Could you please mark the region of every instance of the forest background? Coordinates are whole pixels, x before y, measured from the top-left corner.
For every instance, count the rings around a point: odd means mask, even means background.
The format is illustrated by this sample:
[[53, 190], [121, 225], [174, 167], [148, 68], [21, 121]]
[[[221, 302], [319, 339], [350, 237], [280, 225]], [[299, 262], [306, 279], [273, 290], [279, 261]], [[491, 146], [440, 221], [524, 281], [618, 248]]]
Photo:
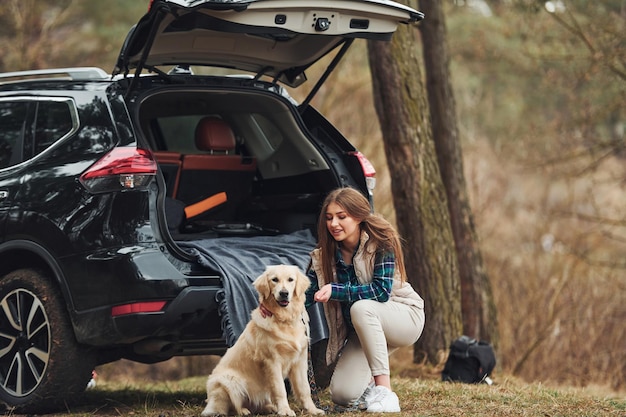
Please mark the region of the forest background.
[[[626, 3], [622, 0], [583, 1], [449, 0], [445, 2], [448, 43], [466, 180], [485, 267], [493, 288], [499, 323], [498, 368], [495, 375], [514, 375], [530, 381], [579, 386], [600, 385], [616, 391], [626, 391], [626, 155]], [[0, 71], [77, 66], [97, 66], [111, 72], [128, 29], [146, 12], [148, 1], [109, 0], [101, 2], [82, 0], [2, 0], [0, 4]], [[367, 156], [377, 169], [376, 210], [394, 223], [395, 219], [386, 160], [374, 105], [365, 43], [357, 42], [312, 102]], [[119, 375], [152, 378], [178, 378], [207, 373], [212, 358], [179, 358], [159, 365], [143, 366], [123, 362], [106, 365], [99, 371], [103, 377]], [[308, 75], [313, 81], [321, 67], [315, 67]], [[298, 99], [305, 94], [292, 92]]]

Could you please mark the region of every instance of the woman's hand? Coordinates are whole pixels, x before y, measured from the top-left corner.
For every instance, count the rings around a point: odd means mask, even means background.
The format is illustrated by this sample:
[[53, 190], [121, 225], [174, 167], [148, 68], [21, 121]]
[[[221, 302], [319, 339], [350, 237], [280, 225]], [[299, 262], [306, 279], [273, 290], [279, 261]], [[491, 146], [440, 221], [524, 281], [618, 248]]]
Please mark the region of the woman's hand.
[[324, 303], [330, 300], [330, 298], [332, 294], [332, 289], [331, 284], [327, 284], [320, 288], [314, 295], [314, 299], [316, 302], [320, 302]]

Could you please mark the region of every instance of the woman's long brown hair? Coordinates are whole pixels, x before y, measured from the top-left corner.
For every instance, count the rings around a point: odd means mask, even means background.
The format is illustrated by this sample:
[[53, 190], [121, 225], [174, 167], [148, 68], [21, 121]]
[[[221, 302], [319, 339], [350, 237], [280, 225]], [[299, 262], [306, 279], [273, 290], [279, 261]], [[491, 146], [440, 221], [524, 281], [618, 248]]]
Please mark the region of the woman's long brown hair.
[[360, 226], [369, 236], [368, 244], [375, 244], [377, 251], [384, 250], [392, 251], [395, 255], [396, 269], [400, 271], [402, 282], [406, 277], [404, 260], [400, 236], [392, 225], [382, 217], [376, 214], [372, 213], [370, 204], [363, 194], [352, 188], [340, 188], [331, 192], [324, 201], [318, 221], [318, 242], [317, 247], [321, 249], [322, 261], [322, 267], [325, 283], [332, 282], [335, 262], [335, 255], [338, 248], [338, 243], [332, 236], [328, 230], [326, 222], [326, 214], [329, 204], [334, 203], [342, 207], [349, 216], [360, 222]]

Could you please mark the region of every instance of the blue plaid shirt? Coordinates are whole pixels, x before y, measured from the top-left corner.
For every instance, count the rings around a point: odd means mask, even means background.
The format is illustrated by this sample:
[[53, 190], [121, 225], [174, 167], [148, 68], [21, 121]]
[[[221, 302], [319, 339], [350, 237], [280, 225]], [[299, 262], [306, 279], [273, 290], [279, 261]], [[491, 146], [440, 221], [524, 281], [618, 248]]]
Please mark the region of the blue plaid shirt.
[[[332, 291], [330, 299], [340, 302], [344, 319], [348, 325], [352, 328], [352, 324], [350, 316], [350, 308], [354, 302], [364, 299], [370, 299], [385, 303], [389, 299], [391, 292], [395, 270], [395, 255], [392, 251], [382, 252], [377, 252], [375, 256], [372, 281], [366, 284], [361, 284], [358, 279], [353, 264], [347, 265], [344, 261], [339, 249], [335, 256], [336, 262], [335, 266], [338, 283], [331, 283]], [[316, 272], [311, 267], [307, 274], [311, 281], [311, 286], [307, 291], [306, 306], [314, 304], [313, 296], [319, 288]]]

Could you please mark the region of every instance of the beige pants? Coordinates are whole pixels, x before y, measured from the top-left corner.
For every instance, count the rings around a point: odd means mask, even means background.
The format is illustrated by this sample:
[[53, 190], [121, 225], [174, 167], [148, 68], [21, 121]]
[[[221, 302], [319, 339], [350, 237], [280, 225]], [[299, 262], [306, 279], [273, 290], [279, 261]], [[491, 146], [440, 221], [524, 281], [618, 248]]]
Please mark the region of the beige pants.
[[347, 344], [343, 349], [336, 365], [330, 384], [330, 390], [333, 402], [340, 405], [348, 406], [358, 399], [366, 389], [373, 376], [390, 374], [389, 365], [389, 356], [396, 348], [409, 346], [415, 343], [421, 335], [424, 325], [425, 317], [423, 309], [392, 301], [382, 303], [374, 300], [361, 300], [354, 303], [350, 311], [352, 321], [355, 331], [349, 334]]

